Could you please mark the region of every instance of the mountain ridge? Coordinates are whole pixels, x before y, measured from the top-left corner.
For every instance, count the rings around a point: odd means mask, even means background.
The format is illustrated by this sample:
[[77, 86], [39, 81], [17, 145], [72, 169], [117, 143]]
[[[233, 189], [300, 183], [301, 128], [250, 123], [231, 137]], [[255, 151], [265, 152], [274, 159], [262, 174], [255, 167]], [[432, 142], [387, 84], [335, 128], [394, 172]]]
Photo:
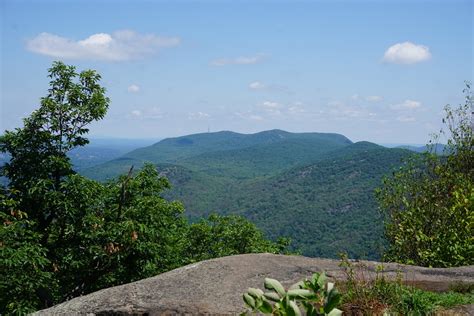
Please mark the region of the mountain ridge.
[[127, 172], [133, 164], [138, 170], [146, 160], [154, 164], [162, 175], [168, 177], [173, 187], [164, 194], [166, 199], [183, 201], [188, 219], [195, 222], [212, 213], [241, 215], [253, 221], [268, 237], [275, 239], [280, 236], [289, 236], [293, 241], [293, 250], [300, 250], [304, 255], [334, 257], [343, 251], [356, 258], [378, 259], [384, 246], [382, 217], [378, 210], [373, 191], [381, 182], [382, 177], [401, 165], [403, 159], [416, 154], [406, 149], [388, 148], [367, 141], [353, 142], [343, 135], [332, 133], [292, 133], [280, 130], [270, 130], [252, 134], [242, 134], [228, 131], [195, 134], [165, 139], [150, 146], [135, 150], [107, 163], [93, 167], [84, 173], [101, 180]]

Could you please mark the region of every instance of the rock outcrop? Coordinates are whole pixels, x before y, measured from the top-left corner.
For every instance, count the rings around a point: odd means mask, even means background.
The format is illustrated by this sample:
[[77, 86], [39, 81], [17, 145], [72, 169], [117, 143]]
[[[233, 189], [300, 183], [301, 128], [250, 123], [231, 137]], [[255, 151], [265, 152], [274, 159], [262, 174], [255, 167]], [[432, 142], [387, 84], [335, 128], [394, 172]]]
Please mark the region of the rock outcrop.
[[[236, 315], [245, 310], [241, 295], [249, 286], [262, 288], [264, 277], [270, 277], [280, 280], [286, 286], [311, 276], [313, 272], [325, 271], [330, 278], [342, 280], [346, 277], [344, 271], [339, 265], [340, 261], [336, 260], [267, 254], [245, 254], [209, 260], [186, 266], [157, 276], [131, 283], [106, 289], [73, 299], [48, 309], [37, 312], [36, 315], [209, 315]], [[474, 266], [444, 269], [428, 268], [395, 264], [384, 264], [382, 274], [389, 278], [395, 279], [398, 275], [408, 282], [425, 289], [437, 291], [444, 291], [457, 284], [462, 283], [474, 284]], [[381, 263], [366, 261], [357, 261], [354, 266], [363, 266], [363, 278], [370, 279], [375, 276], [377, 267]]]

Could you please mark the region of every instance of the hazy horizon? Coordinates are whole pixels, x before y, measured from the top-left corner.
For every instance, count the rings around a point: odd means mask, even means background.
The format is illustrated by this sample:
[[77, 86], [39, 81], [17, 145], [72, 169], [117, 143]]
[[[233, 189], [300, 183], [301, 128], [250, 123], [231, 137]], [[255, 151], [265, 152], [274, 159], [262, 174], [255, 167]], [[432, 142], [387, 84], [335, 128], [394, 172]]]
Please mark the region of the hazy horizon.
[[96, 1], [76, 0], [64, 2], [53, 1], [5, 0], [0, 5], [2, 22], [0, 131], [21, 126], [21, 119], [37, 107], [48, 88], [47, 70], [55, 59], [77, 66], [77, 70], [96, 69], [101, 75], [111, 101], [110, 109], [105, 119], [90, 126], [90, 138], [160, 139], [210, 131], [229, 130], [245, 134], [274, 129], [296, 132], [317, 132], [342, 134], [355, 142], [363, 140], [380, 143], [424, 144], [440, 129], [444, 106], [463, 104], [464, 80], [473, 80], [473, 2], [468, 0], [438, 1], [231, 1]]

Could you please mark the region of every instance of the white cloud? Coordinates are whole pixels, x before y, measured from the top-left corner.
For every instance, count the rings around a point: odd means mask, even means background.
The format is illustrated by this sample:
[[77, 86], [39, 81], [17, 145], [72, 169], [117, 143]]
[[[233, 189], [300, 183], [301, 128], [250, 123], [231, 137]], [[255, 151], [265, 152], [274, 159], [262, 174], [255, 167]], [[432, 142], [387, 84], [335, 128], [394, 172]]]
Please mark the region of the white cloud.
[[430, 59], [431, 55], [430, 51], [428, 47], [423, 45], [417, 45], [413, 43], [409, 42], [404, 42], [395, 44], [388, 48], [384, 54], [383, 61], [390, 63], [401, 64], [413, 64], [425, 61]]
[[130, 113], [133, 118], [146, 119], [152, 119], [150, 120], [156, 119], [160, 119], [164, 117], [165, 115], [160, 109], [159, 107], [155, 106], [154, 106], [150, 108], [143, 108], [134, 110], [130, 112]]
[[264, 119], [262, 116], [255, 114], [251, 111], [246, 111], [248, 112], [235, 112], [234, 115], [236, 115], [236, 116], [246, 120], [261, 121], [265, 120]]
[[274, 109], [283, 107], [280, 105], [282, 104], [280, 104], [276, 102], [269, 101], [265, 101], [260, 105], [263, 107], [267, 109]]
[[259, 107], [263, 109], [266, 113], [275, 116], [279, 116], [282, 114], [281, 109], [282, 109], [282, 105], [280, 103], [269, 101], [265, 101], [260, 104], [259, 103]]
[[75, 40], [48, 33], [41, 33], [27, 42], [27, 49], [33, 52], [57, 58], [114, 61], [124, 61], [144, 58], [155, 54], [162, 49], [179, 45], [181, 40], [177, 37], [163, 37], [152, 34], [139, 34], [130, 30], [123, 30], [112, 33], [114, 34], [100, 33], [94, 34], [82, 40]]
[[211, 61], [210, 65], [215, 66], [238, 65], [245, 65], [256, 64], [263, 61], [265, 57], [265, 55], [261, 54], [256, 54], [258, 55], [250, 56], [242, 56], [234, 58], [221, 58]]
[[383, 98], [384, 97], [380, 96], [372, 95], [374, 96], [369, 96], [365, 97], [365, 100], [369, 102], [379, 102], [383, 100]]
[[253, 90], [261, 90], [266, 88], [266, 85], [258, 81], [254, 81], [256, 82], [253, 82], [249, 84], [249, 88]]
[[390, 108], [396, 110], [400, 110], [407, 109], [411, 110], [420, 108], [422, 106], [421, 102], [407, 99], [403, 102], [399, 104], [391, 105]]
[[136, 93], [140, 91], [140, 87], [137, 85], [133, 84], [131, 85], [127, 88], [128, 92], [132, 93]]
[[210, 116], [209, 114], [202, 112], [198, 111], [200, 112], [189, 112], [188, 115], [188, 119], [193, 120], [197, 120], [209, 118]]
[[291, 114], [297, 114], [306, 112], [306, 111], [303, 107], [303, 103], [301, 102], [294, 102], [293, 104], [288, 107], [288, 112]]
[[132, 116], [136, 117], [140, 117], [142, 116], [142, 112], [139, 110], [135, 110], [131, 111]]
[[251, 115], [250, 114], [249, 119], [258, 121], [262, 121], [263, 119], [264, 118], [258, 115]]
[[[356, 105], [335, 100], [327, 103], [327, 114], [333, 118], [337, 120], [341, 120], [356, 119], [366, 121], [373, 121], [378, 119], [378, 115], [373, 111], [372, 106], [364, 105]], [[358, 95], [358, 99], [361, 99], [362, 97]]]
[[411, 116], [401, 116], [397, 118], [398, 121], [403, 122], [412, 122], [416, 121], [415, 117]]
[[366, 96], [364, 97], [358, 94], [355, 94], [351, 96], [351, 98], [352, 100], [357, 101], [364, 100], [370, 102], [379, 102], [383, 100], [383, 97], [374, 95], [370, 96]]

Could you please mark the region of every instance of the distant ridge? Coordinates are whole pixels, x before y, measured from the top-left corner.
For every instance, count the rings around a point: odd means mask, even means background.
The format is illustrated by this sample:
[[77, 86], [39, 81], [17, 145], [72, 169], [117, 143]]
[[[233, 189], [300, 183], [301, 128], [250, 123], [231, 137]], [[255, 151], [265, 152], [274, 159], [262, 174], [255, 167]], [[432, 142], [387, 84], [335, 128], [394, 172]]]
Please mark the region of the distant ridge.
[[414, 154], [410, 149], [388, 148], [365, 141], [354, 143], [343, 135], [331, 133], [292, 133], [280, 130], [270, 130], [252, 134], [243, 134], [227, 131], [195, 134], [165, 139], [152, 145], [134, 150], [118, 158], [82, 171], [84, 175], [101, 181], [128, 172], [132, 164], [137, 170], [147, 161], [156, 165], [161, 174], [170, 179], [173, 188], [164, 194], [166, 198], [184, 202], [188, 218], [195, 221], [214, 212], [222, 214], [238, 214], [250, 219], [270, 237], [289, 236], [293, 241], [294, 249], [311, 256], [337, 257], [342, 250], [352, 257], [378, 259], [384, 244], [382, 234], [383, 226], [374, 195], [375, 188], [380, 185], [382, 177], [401, 165], [402, 160]]
[[84, 170], [83, 174], [95, 179], [102, 180], [116, 176], [127, 171], [131, 165], [140, 166], [145, 162], [149, 162], [157, 164], [162, 163], [177, 163], [182, 160], [197, 156], [201, 154], [213, 152], [221, 152], [227, 150], [237, 150], [254, 146], [267, 145], [278, 143], [284, 141], [317, 141], [320, 146], [328, 146], [329, 150], [336, 146], [343, 146], [353, 143], [343, 135], [331, 133], [292, 133], [281, 130], [275, 129], [274, 130], [264, 131], [252, 134], [244, 134], [228, 131], [224, 131], [208, 133], [202, 133], [170, 138], [165, 139], [152, 145], [134, 150], [114, 160], [105, 163], [89, 170]]

